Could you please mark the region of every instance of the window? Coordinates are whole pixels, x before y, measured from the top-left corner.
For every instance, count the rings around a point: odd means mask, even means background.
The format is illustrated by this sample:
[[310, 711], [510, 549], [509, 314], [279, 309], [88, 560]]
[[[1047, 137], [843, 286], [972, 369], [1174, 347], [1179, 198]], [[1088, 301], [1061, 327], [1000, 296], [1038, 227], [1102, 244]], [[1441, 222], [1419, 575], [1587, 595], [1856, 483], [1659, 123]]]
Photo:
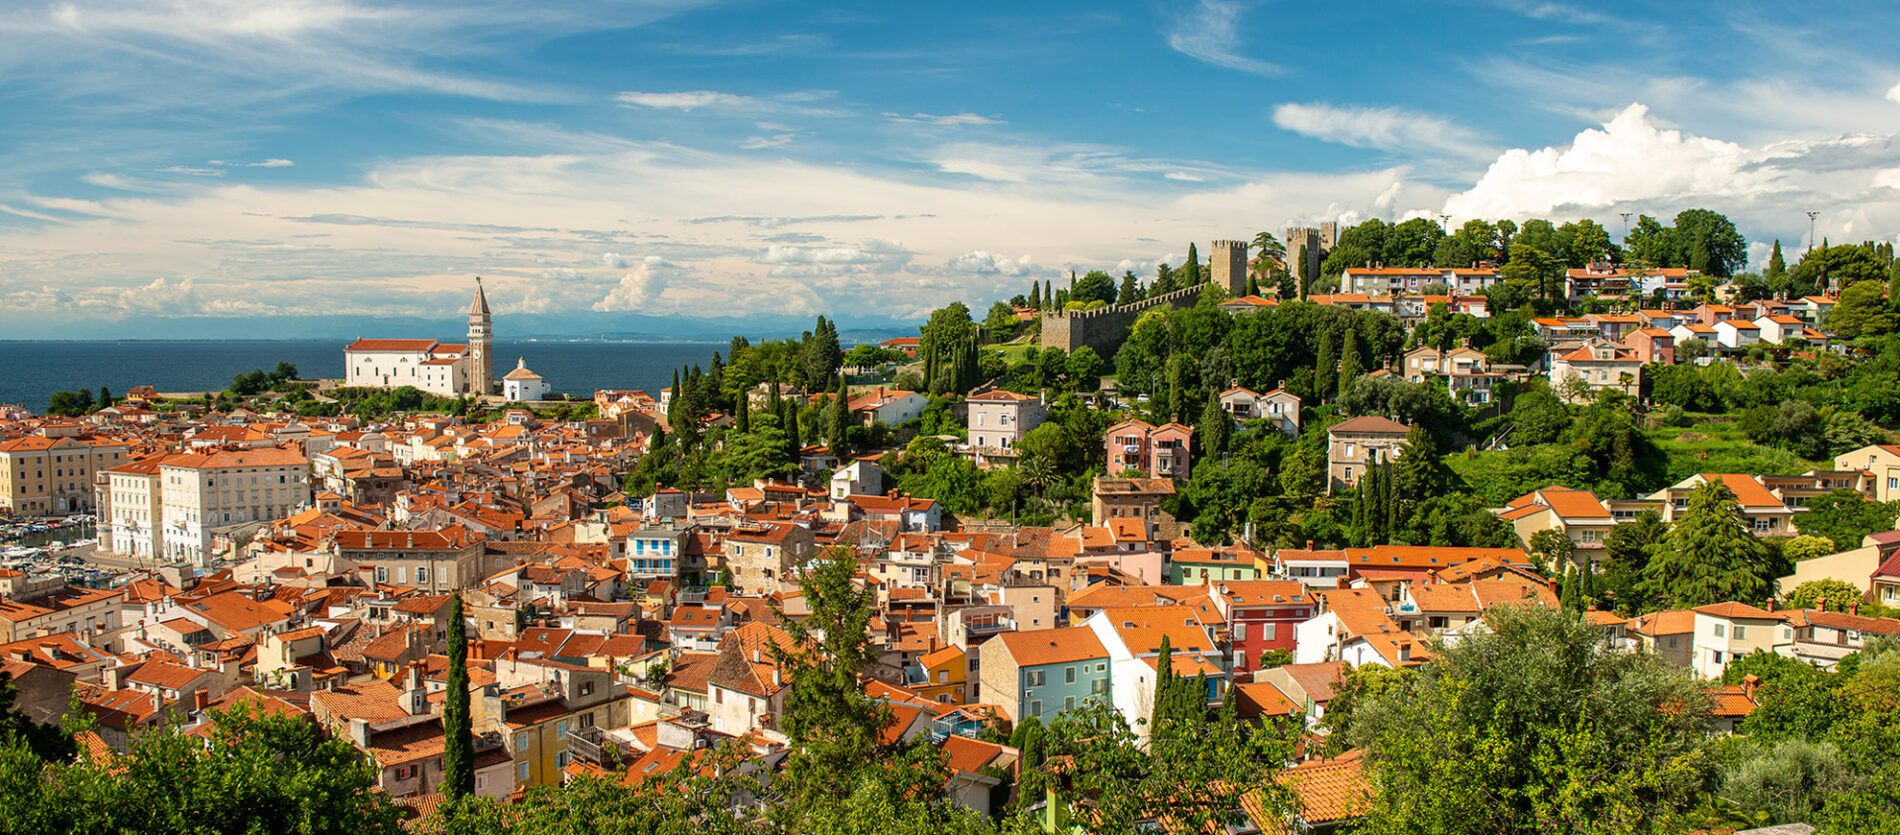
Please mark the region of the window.
[[1717, 637], [1725, 637], [1726, 633], [1726, 628], [1724, 624], [1719, 623], [1714, 625], [1714, 635]]
[[1673, 636], [1669, 640], [1669, 646], [1672, 648], [1676, 648], [1678, 645], [1678, 638]]
[[1032, 700], [1029, 704], [1027, 715], [1038, 716], [1042, 714], [1042, 700]]
[[587, 696], [592, 694], [594, 690], [594, 681], [582, 681], [579, 686], [579, 695], [583, 696]]
[[1734, 630], [1734, 638], [1737, 640], [1741, 640], [1745, 638], [1745, 626], [1737, 625]]
[[1046, 682], [1046, 671], [1040, 670], [1032, 670], [1027, 675], [1028, 686], [1033, 687], [1038, 687], [1043, 686]]
[[1235, 641], [1245, 641], [1247, 637], [1247, 624], [1243, 622], [1235, 624], [1234, 628], [1233, 637]]
[[1108, 681], [1104, 679], [1097, 679], [1091, 682], [1091, 693], [1095, 695], [1105, 695], [1108, 691]]
[[411, 779], [414, 775], [415, 771], [414, 767], [410, 766], [401, 766], [395, 769], [395, 779], [399, 781]]
[[1074, 684], [1077, 679], [1076, 668], [1073, 666], [1067, 666], [1064, 671], [1065, 684]]
[[1070, 696], [1064, 698], [1064, 705], [1063, 709], [1066, 711], [1075, 709], [1075, 697]]
[[419, 584], [429, 582], [429, 568], [420, 566], [416, 568], [416, 582]]
[[518, 764], [517, 773], [519, 782], [527, 782], [530, 778], [530, 762], [525, 761]]

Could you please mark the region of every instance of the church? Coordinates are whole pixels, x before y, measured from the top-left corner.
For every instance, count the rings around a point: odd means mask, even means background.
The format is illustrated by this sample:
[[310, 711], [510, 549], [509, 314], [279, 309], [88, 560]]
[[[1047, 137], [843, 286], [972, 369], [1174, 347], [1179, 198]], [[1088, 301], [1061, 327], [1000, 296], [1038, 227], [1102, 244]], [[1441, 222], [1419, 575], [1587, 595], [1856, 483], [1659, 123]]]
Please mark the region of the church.
[[464, 344], [445, 343], [430, 339], [359, 339], [345, 347], [345, 387], [396, 388], [408, 386], [443, 397], [492, 394], [494, 390], [492, 360], [493, 347], [492, 318], [479, 276], [469, 314], [468, 342]]

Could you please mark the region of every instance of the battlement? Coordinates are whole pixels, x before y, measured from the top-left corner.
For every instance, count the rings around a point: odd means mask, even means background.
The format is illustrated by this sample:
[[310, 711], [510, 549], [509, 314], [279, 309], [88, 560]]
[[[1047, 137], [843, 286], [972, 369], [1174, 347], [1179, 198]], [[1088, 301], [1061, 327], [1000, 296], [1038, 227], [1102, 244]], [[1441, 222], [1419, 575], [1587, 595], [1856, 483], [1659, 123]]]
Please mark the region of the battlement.
[[1126, 304], [1107, 306], [1090, 310], [1057, 311], [1045, 312], [1041, 318], [1041, 348], [1057, 348], [1069, 353], [1086, 345], [1107, 356], [1119, 346], [1141, 312], [1164, 305], [1175, 308], [1191, 307], [1212, 282], [1208, 282]]

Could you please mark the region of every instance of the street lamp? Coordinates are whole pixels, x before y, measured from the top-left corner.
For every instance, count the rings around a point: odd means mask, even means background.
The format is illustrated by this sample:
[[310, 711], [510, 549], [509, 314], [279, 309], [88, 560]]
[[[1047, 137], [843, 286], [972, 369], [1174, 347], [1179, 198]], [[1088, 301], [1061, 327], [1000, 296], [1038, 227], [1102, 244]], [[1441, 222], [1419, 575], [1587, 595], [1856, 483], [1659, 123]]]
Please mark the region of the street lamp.
[[1805, 213], [1810, 220], [1810, 237], [1808, 242], [1807, 251], [1811, 253], [1815, 240], [1815, 220], [1819, 213], [1818, 211], [1807, 211]]

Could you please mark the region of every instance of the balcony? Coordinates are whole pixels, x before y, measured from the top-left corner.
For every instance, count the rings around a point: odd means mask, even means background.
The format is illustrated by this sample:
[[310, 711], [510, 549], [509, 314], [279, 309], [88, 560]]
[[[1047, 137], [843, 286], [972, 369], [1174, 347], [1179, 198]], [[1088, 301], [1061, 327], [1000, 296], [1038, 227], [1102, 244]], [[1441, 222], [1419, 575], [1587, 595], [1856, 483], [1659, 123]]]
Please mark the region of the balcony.
[[571, 757], [598, 765], [606, 765], [605, 753], [613, 748], [606, 743], [600, 728], [596, 727], [568, 730], [566, 737], [566, 745]]
[[966, 624], [965, 629], [971, 638], [986, 637], [1003, 632], [1016, 631], [1013, 621], [1006, 618], [997, 618], [993, 620], [974, 622]]

